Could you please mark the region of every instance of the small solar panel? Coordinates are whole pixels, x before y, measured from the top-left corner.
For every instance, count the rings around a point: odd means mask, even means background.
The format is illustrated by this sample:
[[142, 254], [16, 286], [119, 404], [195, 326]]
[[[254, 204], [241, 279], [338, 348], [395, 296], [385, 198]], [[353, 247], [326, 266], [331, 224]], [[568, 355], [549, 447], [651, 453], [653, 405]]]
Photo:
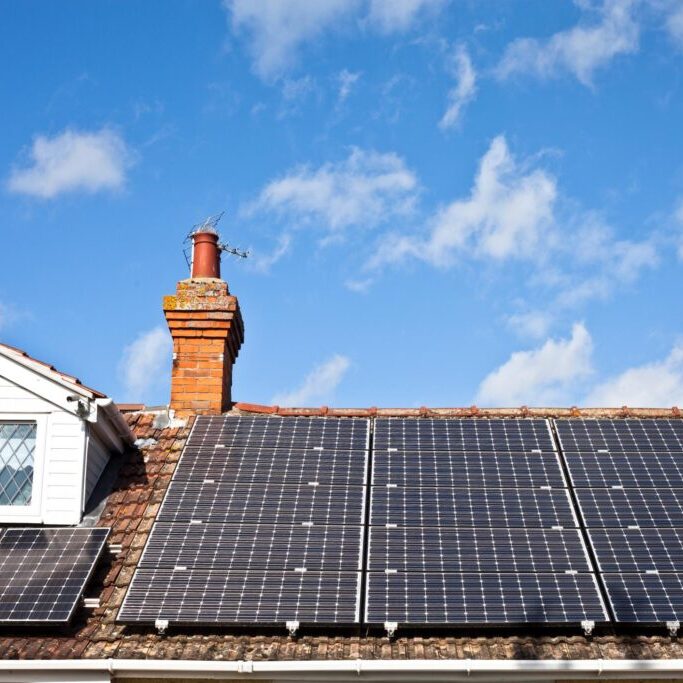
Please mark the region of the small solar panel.
[[254, 568], [288, 570], [302, 569], [308, 571], [359, 571], [362, 567], [361, 549], [364, 528], [360, 526], [328, 526], [225, 524], [158, 523], [139, 563], [140, 567], [174, 569], [178, 567], [233, 570]]
[[391, 524], [423, 527], [442, 526], [459, 526], [525, 528], [574, 527], [578, 524], [566, 489], [432, 488], [382, 487], [374, 486], [371, 493], [371, 525]]
[[211, 447], [219, 446], [254, 449], [273, 448], [297, 449], [358, 450], [368, 450], [369, 432], [368, 420], [355, 418], [343, 418], [273, 417], [269, 418], [248, 416], [213, 416], [198, 418], [189, 442], [194, 446], [207, 445]]
[[578, 529], [520, 529], [498, 528], [494, 529], [438, 527], [427, 528], [411, 527], [388, 527], [374, 526], [370, 528], [368, 554], [368, 571], [431, 572], [511, 572], [526, 573], [579, 571], [584, 572], [591, 571], [586, 550]]
[[622, 453], [592, 453], [566, 453], [565, 457], [572, 482], [575, 487], [609, 487], [660, 488], [664, 487], [673, 488], [678, 487], [683, 488], [683, 454], [670, 452]]
[[541, 419], [416, 419], [387, 418], [375, 420], [374, 439], [375, 450], [444, 451], [522, 452], [540, 451], [554, 453], [555, 449], [548, 421]]
[[431, 452], [393, 452], [377, 451], [373, 458], [373, 484], [377, 486], [393, 484], [400, 486], [423, 487], [454, 487], [466, 485], [470, 487], [564, 487], [565, 483], [557, 453], [531, 453]]
[[223, 524], [227, 523], [274, 524], [300, 524], [304, 523], [340, 525], [362, 525], [365, 497], [365, 487], [347, 487], [319, 485], [315, 482], [300, 485], [264, 484], [247, 485], [216, 481], [184, 481], [173, 479], [170, 485], [157, 518], [159, 521], [198, 522]]
[[624, 573], [635, 572], [683, 572], [683, 528], [661, 528], [615, 529], [589, 529], [588, 534], [598, 562], [599, 569], [603, 572], [620, 572]]
[[126, 596], [122, 609], [126, 620], [153, 624], [158, 619], [177, 623], [210, 624], [284, 623], [290, 621], [318, 624], [354, 623], [359, 621], [360, 572], [335, 572], [261, 571], [253, 569], [249, 571], [188, 569], [184, 570], [152, 569], [139, 568]]
[[683, 420], [671, 419], [564, 419], [554, 421], [562, 449], [566, 452], [583, 452], [595, 450], [603, 450], [611, 452], [632, 452], [675, 451], [680, 453], [683, 449]]
[[661, 623], [668, 621], [680, 621], [683, 617], [683, 573], [632, 573], [612, 574], [606, 573], [603, 577], [609, 599], [618, 622]]
[[683, 527], [683, 489], [657, 489], [579, 488], [575, 490], [586, 526], [590, 528], [611, 527], [625, 528], [630, 527], [657, 527], [676, 526]]
[[593, 574], [507, 573], [378, 573], [369, 574], [366, 608], [366, 621], [371, 624], [392, 621], [399, 623], [443, 625], [456, 623], [477, 625], [502, 624], [541, 624], [578, 623], [583, 620], [606, 621], [607, 617]]
[[104, 547], [109, 532], [108, 528], [22, 528], [12, 527], [0, 532], [0, 622], [49, 622], [64, 623], [70, 620]]
[[273, 484], [304, 484], [313, 481], [323, 484], [345, 486], [365, 486], [368, 452], [364, 451], [296, 450], [279, 448], [267, 449], [208, 447], [188, 447], [174, 475], [175, 480], [201, 481], [207, 479], [215, 481], [223, 480], [240, 484], [268, 483]]

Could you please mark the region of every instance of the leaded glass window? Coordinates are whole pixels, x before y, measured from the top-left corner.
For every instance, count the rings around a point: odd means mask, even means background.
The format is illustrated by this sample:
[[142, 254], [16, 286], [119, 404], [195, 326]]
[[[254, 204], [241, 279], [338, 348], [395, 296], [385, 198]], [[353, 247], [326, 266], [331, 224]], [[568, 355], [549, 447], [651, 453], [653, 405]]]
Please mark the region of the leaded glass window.
[[37, 423], [21, 422], [0, 422], [0, 506], [27, 506], [31, 504], [33, 482]]

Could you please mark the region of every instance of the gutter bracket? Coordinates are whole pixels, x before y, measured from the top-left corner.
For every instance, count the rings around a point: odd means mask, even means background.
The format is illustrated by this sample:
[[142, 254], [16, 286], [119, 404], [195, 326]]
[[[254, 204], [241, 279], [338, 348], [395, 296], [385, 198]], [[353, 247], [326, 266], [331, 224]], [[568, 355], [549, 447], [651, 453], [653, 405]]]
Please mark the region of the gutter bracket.
[[237, 664], [237, 669], [238, 673], [253, 673], [253, 660], [240, 660]]

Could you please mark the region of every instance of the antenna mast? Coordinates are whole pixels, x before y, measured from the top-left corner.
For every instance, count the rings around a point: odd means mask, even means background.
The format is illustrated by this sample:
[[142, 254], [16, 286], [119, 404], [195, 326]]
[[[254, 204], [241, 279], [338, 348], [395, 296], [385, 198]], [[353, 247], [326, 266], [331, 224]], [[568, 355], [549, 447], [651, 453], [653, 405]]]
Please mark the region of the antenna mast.
[[225, 242], [220, 241], [220, 237], [217, 226], [225, 212], [223, 211], [208, 217], [200, 223], [195, 224], [187, 235], [184, 241], [185, 246], [183, 250], [188, 269], [192, 269], [194, 242], [193, 237], [200, 233], [208, 233], [216, 235], [218, 238], [217, 246], [220, 252], [225, 252], [240, 258], [248, 258], [249, 252], [235, 247]]

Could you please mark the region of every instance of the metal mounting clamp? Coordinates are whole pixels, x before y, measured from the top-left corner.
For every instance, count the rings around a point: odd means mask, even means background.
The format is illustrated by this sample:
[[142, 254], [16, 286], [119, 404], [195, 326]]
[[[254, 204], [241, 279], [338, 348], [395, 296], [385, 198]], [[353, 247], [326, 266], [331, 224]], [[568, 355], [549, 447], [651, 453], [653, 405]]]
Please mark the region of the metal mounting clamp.
[[393, 638], [395, 635], [398, 628], [398, 622], [384, 622], [384, 628], [386, 632], [388, 638]]

